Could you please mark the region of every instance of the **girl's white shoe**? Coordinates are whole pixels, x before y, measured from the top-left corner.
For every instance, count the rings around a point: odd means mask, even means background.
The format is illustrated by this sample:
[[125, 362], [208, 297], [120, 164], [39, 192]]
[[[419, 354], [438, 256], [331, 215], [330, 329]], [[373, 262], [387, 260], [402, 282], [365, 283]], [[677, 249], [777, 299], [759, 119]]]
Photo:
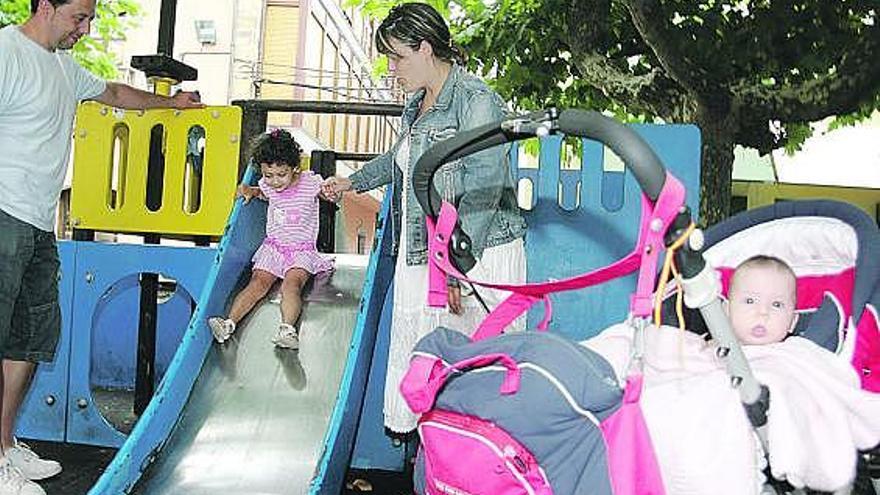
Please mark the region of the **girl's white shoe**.
[[276, 334], [272, 339], [272, 341], [277, 347], [295, 350], [299, 348], [299, 338], [297, 330], [291, 324], [281, 323]]
[[236, 326], [232, 320], [219, 317], [212, 317], [208, 319], [208, 324], [215, 340], [219, 343], [224, 343], [234, 333]]

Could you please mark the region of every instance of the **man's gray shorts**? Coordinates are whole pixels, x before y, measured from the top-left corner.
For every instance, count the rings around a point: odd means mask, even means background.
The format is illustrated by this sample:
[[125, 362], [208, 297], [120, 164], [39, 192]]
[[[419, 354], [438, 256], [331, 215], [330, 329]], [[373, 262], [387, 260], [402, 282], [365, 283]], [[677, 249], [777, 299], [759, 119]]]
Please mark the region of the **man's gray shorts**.
[[61, 320], [58, 289], [59, 260], [54, 233], [43, 231], [0, 210], [0, 355], [5, 359], [34, 362], [51, 361], [54, 357], [60, 330]]

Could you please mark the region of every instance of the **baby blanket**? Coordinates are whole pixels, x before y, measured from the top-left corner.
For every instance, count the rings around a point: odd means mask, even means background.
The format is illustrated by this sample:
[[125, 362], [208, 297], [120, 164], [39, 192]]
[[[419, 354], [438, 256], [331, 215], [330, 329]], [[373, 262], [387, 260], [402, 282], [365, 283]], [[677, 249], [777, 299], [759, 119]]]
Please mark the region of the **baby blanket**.
[[[668, 493], [684, 495], [712, 493], [738, 495], [759, 493], [763, 460], [751, 427], [727, 375], [716, 356], [714, 347], [697, 335], [670, 327], [650, 327], [645, 331], [644, 388], [641, 403]], [[848, 485], [854, 479], [858, 449], [871, 448], [880, 442], [880, 395], [861, 391], [855, 370], [843, 359], [806, 339], [792, 336], [781, 343], [759, 346], [744, 346], [744, 351], [757, 379], [771, 390], [767, 429], [770, 467], [774, 477], [787, 480], [796, 487], [806, 486], [816, 490], [833, 491]], [[618, 324], [582, 344], [604, 356], [622, 379], [626, 376], [632, 349], [632, 328], [625, 324]]]

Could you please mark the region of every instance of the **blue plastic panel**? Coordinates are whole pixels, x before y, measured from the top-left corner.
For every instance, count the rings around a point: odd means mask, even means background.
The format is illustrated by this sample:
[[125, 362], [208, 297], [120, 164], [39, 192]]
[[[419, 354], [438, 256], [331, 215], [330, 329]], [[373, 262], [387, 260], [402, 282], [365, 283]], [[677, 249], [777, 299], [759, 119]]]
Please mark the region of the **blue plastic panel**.
[[[202, 278], [204, 291], [189, 291], [200, 294], [196, 310], [188, 326], [181, 343], [155, 393], [154, 397], [140, 418], [135, 427], [103, 474], [89, 492], [90, 495], [123, 493], [130, 489], [139, 478], [156, 451], [167, 438], [179, 418], [209, 348], [213, 341], [205, 322], [208, 315], [220, 314], [225, 311], [229, 297], [237, 283], [243, 270], [249, 268], [251, 256], [264, 237], [266, 208], [264, 202], [254, 201], [244, 208], [241, 200], [237, 200], [228, 221], [226, 232], [221, 241], [206, 276]], [[254, 173], [249, 168], [244, 180], [251, 181]]]
[[[116, 292], [126, 293], [135, 290], [127, 287], [126, 280], [137, 279], [138, 273], [159, 273], [172, 278], [188, 293], [200, 293], [215, 254], [215, 249], [200, 247], [190, 248], [146, 245], [108, 244], [93, 242], [77, 242], [77, 261], [74, 279], [74, 300], [69, 392], [67, 442], [119, 447], [126, 437], [106, 421], [92, 401], [90, 377], [94, 353], [105, 353], [109, 350], [92, 347], [112, 340], [110, 351], [132, 353], [133, 349], [121, 350], [124, 343], [135, 346], [138, 322], [138, 304], [124, 305], [118, 311], [115, 307]], [[168, 345], [175, 347], [180, 338], [160, 343], [160, 349]], [[176, 322], [185, 327], [188, 318]], [[164, 332], [160, 336], [167, 339], [169, 332]], [[121, 286], [122, 290], [113, 288]]]
[[376, 252], [381, 252], [377, 276], [377, 280], [382, 280], [383, 284], [375, 284], [377, 292], [385, 288], [385, 294], [377, 293], [376, 303], [381, 304], [380, 310], [368, 324], [376, 333], [375, 348], [370, 366], [363, 407], [354, 450], [351, 461], [351, 467], [357, 469], [376, 469], [392, 471], [403, 471], [405, 467], [405, 445], [399, 442], [395, 442], [385, 432], [383, 411], [385, 382], [390, 341], [390, 330], [393, 302], [393, 279], [395, 260], [390, 254], [390, 236], [383, 236], [383, 247]]
[[[533, 208], [525, 213], [529, 228], [526, 240], [529, 281], [540, 281], [570, 277], [610, 264], [631, 252], [635, 244], [641, 207], [641, 195], [636, 182], [628, 172], [603, 171], [606, 149], [599, 142], [584, 140], [581, 170], [560, 170], [559, 161], [562, 139], [558, 137], [542, 138], [539, 169], [515, 169], [520, 180], [527, 179], [533, 183]], [[599, 286], [552, 295], [554, 314], [550, 329], [576, 339], [582, 339], [594, 335], [611, 324], [624, 320], [627, 316], [630, 294], [635, 290], [635, 276], [628, 276]], [[693, 212], [697, 212], [700, 174], [700, 138], [698, 127], [687, 125], [634, 125], [634, 129], [651, 145], [669, 171], [683, 183], [688, 194], [687, 201]], [[529, 327], [534, 328], [544, 312], [535, 308], [529, 315]]]
[[[309, 491], [310, 495], [318, 494], [337, 495], [342, 491], [345, 476], [351, 461], [357, 438], [361, 431], [359, 424], [370, 431], [376, 431], [375, 417], [360, 417], [362, 409], [368, 407], [364, 402], [376, 400], [366, 394], [368, 378], [372, 378], [371, 362], [376, 360], [374, 350], [377, 346], [377, 328], [382, 328], [379, 323], [385, 304], [385, 298], [393, 272], [393, 259], [381, 255], [387, 249], [373, 249], [366, 276], [357, 321], [352, 338], [352, 346], [349, 351], [337, 401], [328, 427], [324, 450]], [[390, 194], [383, 202], [380, 218], [382, 227], [377, 234], [377, 246], [385, 246], [389, 240], [387, 216], [390, 202]], [[391, 446], [389, 438], [376, 438], [374, 445], [378, 452], [386, 452]], [[380, 415], [378, 427], [383, 427]], [[384, 372], [381, 381], [384, 382]]]
[[[131, 316], [138, 314], [140, 297], [139, 277], [136, 273], [116, 281], [100, 299], [93, 318], [91, 357], [91, 384], [96, 387], [133, 390], [135, 386], [138, 330], [139, 320]], [[161, 380], [189, 322], [194, 304], [194, 298], [182, 284], [178, 284], [174, 294], [157, 304], [155, 384]], [[174, 278], [171, 274], [162, 272], [162, 276]]]

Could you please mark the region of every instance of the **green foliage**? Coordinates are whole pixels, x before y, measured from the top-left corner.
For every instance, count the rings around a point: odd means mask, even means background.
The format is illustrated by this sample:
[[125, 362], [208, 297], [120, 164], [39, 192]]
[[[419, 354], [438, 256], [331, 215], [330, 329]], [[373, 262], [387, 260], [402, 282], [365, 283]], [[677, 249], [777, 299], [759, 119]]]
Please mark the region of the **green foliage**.
[[[430, 1], [450, 18], [456, 40], [472, 55], [468, 67], [486, 76], [501, 95], [523, 110], [549, 106], [597, 108], [627, 121], [680, 121], [694, 111], [674, 101], [684, 93], [721, 94], [749, 87], [789, 93], [837, 70], [848, 49], [877, 34], [877, 0], [804, 0], [776, 2], [765, 0], [460, 0]], [[657, 81], [654, 90], [667, 90], [667, 102], [627, 100], [610, 89], [638, 91], [639, 78], [650, 77]], [[862, 120], [879, 105], [875, 97], [853, 109], [829, 109], [823, 116], [840, 114], [838, 126]], [[359, 7], [365, 15], [381, 20], [398, 0], [347, 0], [347, 5]], [[778, 141], [768, 133], [745, 144], [763, 148], [800, 145], [793, 141], [806, 135], [800, 128], [781, 133], [785, 141]], [[633, 20], [634, 4], [649, 7], [649, 28], [657, 30], [658, 40], [648, 39]], [[613, 74], [584, 73], [592, 67], [583, 61], [585, 54], [602, 58], [619, 73]], [[772, 109], [757, 117], [762, 121], [779, 120], [783, 127], [816, 118], [772, 114]], [[668, 73], [670, 55], [682, 74]], [[803, 92], [803, 99], [820, 99], [825, 95]], [[663, 83], [677, 82], [678, 88], [666, 88]], [[811, 115], [824, 113], [812, 108]]]
[[[395, 5], [406, 2], [394, 0], [345, 0], [343, 4], [343, 8], [350, 8], [355, 7], [360, 9], [361, 14], [369, 18], [378, 19], [384, 18]], [[429, 4], [443, 14], [448, 17], [449, 11], [449, 4], [443, 0], [419, 0]]]
[[[137, 25], [141, 12], [141, 8], [137, 0], [98, 0], [96, 7], [96, 18], [93, 23], [91, 36], [83, 37], [72, 50], [72, 56], [83, 66], [94, 73], [106, 79], [113, 79], [117, 74], [115, 57], [110, 51], [110, 41], [124, 39], [127, 31]], [[0, 0], [0, 26], [12, 24], [20, 24], [26, 21], [30, 15], [30, 0]]]
[[813, 135], [813, 130], [809, 123], [790, 123], [786, 126], [785, 131], [787, 134], [784, 148], [787, 155], [792, 155], [796, 152], [801, 150], [803, 144], [807, 139]]
[[[880, 10], [875, 0], [449, 0], [448, 14], [456, 40], [470, 53], [469, 69], [484, 76], [502, 96], [521, 111], [549, 106], [587, 108], [605, 112], [625, 121], [695, 123], [702, 129], [704, 143], [701, 216], [711, 223], [727, 215], [734, 145], [753, 147], [764, 153], [779, 148], [796, 151], [811, 133], [808, 123], [835, 116], [831, 128], [862, 121], [880, 106]], [[371, 16], [382, 17], [396, 0], [347, 0]]]
[[0, 3], [0, 27], [12, 24], [19, 24], [23, 22], [28, 18], [29, 14], [30, 3], [29, 0], [2, 0]]
[[862, 105], [856, 112], [845, 115], [836, 116], [829, 125], [828, 131], [830, 131], [843, 127], [855, 125], [870, 118], [878, 108], [880, 110], [880, 94], [877, 94], [873, 100]]

